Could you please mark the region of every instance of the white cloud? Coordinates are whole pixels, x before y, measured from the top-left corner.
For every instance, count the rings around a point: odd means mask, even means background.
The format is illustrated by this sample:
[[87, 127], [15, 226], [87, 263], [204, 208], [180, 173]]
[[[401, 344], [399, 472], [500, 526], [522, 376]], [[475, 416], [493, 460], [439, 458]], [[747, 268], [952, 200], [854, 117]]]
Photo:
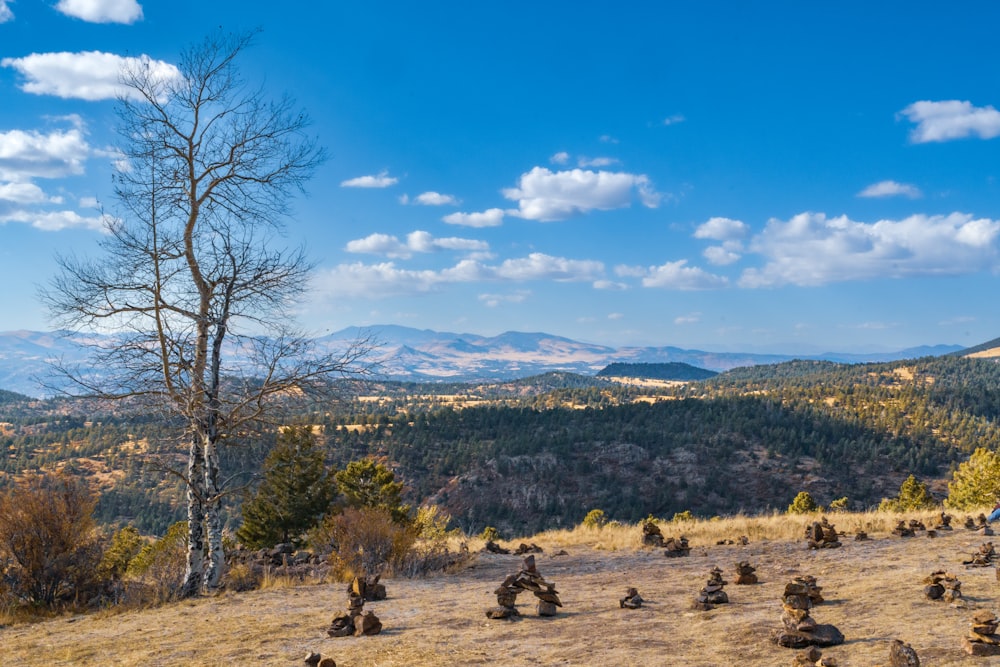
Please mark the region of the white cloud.
[[914, 185], [901, 183], [891, 180], [886, 180], [868, 186], [856, 195], [865, 198], [874, 198], [898, 196], [905, 196], [912, 199], [920, 198], [922, 194], [921, 190]]
[[656, 192], [647, 176], [621, 172], [595, 171], [578, 169], [554, 172], [542, 167], [535, 167], [529, 172], [522, 174], [517, 188], [507, 188], [502, 191], [506, 198], [518, 202], [518, 211], [509, 213], [526, 219], [542, 221], [564, 220], [577, 213], [584, 213], [594, 210], [609, 210], [626, 207], [631, 204], [633, 190], [637, 191], [640, 199], [645, 206], [655, 209], [662, 196]]
[[599, 141], [603, 143], [614, 144], [618, 144], [619, 140], [613, 136], [605, 134], [599, 137]]
[[996, 267], [998, 254], [996, 243], [1000, 230], [1000, 221], [958, 213], [931, 216], [920, 214], [900, 220], [883, 220], [873, 223], [856, 222], [843, 216], [828, 219], [823, 213], [802, 213], [786, 221], [771, 219], [764, 230], [750, 242], [749, 250], [765, 257], [764, 267], [745, 270], [739, 281], [740, 286], [753, 288], [785, 285], [814, 286], [840, 281], [937, 275], [957, 275]]
[[173, 65], [162, 61], [152, 60], [147, 56], [127, 57], [96, 51], [75, 53], [64, 52], [52, 53], [38, 53], [20, 58], [5, 58], [0, 61], [0, 66], [14, 68], [27, 79], [20, 87], [24, 92], [40, 95], [52, 95], [66, 99], [81, 99], [91, 101], [116, 98], [121, 95], [135, 94], [132, 90], [120, 84], [120, 75], [124, 68], [150, 67], [153, 77], [166, 81], [180, 78], [180, 71]]
[[686, 291], [712, 289], [728, 286], [728, 278], [709, 273], [698, 267], [686, 267], [687, 260], [672, 261], [657, 267], [650, 267], [646, 275], [642, 280], [642, 285], [646, 287], [654, 287]]
[[459, 212], [453, 213], [443, 217], [442, 220], [449, 224], [480, 228], [487, 227], [494, 227], [502, 224], [505, 213], [501, 208], [493, 208], [482, 212], [465, 213]]
[[703, 255], [712, 265], [729, 265], [741, 259], [742, 255], [743, 247], [740, 242], [728, 242], [720, 246], [710, 246], [703, 251]]
[[698, 226], [693, 234], [695, 238], [723, 241], [739, 239], [745, 238], [749, 228], [747, 224], [741, 221], [723, 217], [712, 217], [706, 222]]
[[345, 180], [340, 183], [341, 187], [364, 188], [386, 188], [398, 183], [398, 178], [389, 176], [387, 170], [383, 170], [376, 175], [367, 175]]
[[362, 253], [384, 255], [391, 258], [409, 258], [415, 253], [428, 253], [443, 250], [452, 250], [468, 252], [485, 252], [489, 250], [489, 245], [483, 241], [453, 237], [435, 239], [429, 232], [419, 230], [409, 233], [404, 244], [396, 236], [379, 233], [374, 233], [364, 238], [350, 241], [345, 245], [345, 250], [352, 253]]
[[92, 152], [81, 129], [75, 128], [68, 130], [56, 130], [46, 134], [35, 131], [12, 130], [0, 133], [0, 180], [19, 182], [23, 182], [33, 178], [57, 178], [84, 173], [84, 162]]
[[91, 209], [97, 209], [100, 205], [98, 200], [96, 197], [88, 196], [79, 198], [78, 205], [80, 208]]
[[589, 158], [585, 156], [578, 157], [578, 165], [581, 167], [594, 167], [601, 168], [621, 163], [617, 158], [609, 157], [599, 157]]
[[628, 285], [620, 282], [603, 279], [599, 280], [595, 280], [592, 285], [594, 289], [602, 290], [623, 291], [628, 289]]
[[431, 206], [450, 205], [456, 205], [460, 202], [453, 195], [443, 194], [432, 191], [428, 191], [419, 195], [414, 199], [414, 203]]
[[45, 195], [41, 188], [34, 184], [25, 182], [19, 183], [0, 183], [0, 201], [5, 201], [22, 204], [56, 203], [59, 198], [51, 198]]
[[23, 223], [44, 231], [58, 231], [70, 228], [80, 228], [98, 231], [105, 231], [105, 216], [96, 216], [84, 217], [73, 211], [59, 211], [37, 212], [21, 210], [0, 216], [0, 224], [11, 222]]
[[911, 143], [941, 142], [975, 136], [984, 139], [989, 139], [1000, 135], [1000, 113], [993, 106], [975, 107], [968, 101], [949, 100], [945, 101], [918, 101], [904, 109], [901, 113], [917, 126], [910, 133]]
[[115, 23], [130, 24], [141, 19], [143, 15], [141, 6], [134, 0], [60, 0], [55, 9], [66, 15], [94, 23]]
[[6, 0], [0, 0], [0, 23], [11, 21], [14, 19], [14, 15], [12, 11], [7, 4]]
[[679, 123], [683, 122], [687, 119], [683, 115], [679, 114], [675, 114], [668, 117], [663, 120], [663, 125], [668, 126]]
[[550, 280], [560, 282], [589, 281], [603, 273], [603, 263], [590, 260], [574, 260], [534, 253], [525, 258], [509, 259], [498, 265], [490, 265], [471, 258], [463, 259], [451, 267], [440, 270], [410, 270], [397, 267], [393, 261], [369, 265], [360, 262], [340, 265], [317, 275], [316, 288], [320, 295], [330, 298], [339, 297], [374, 298], [431, 292], [447, 284], [485, 282], [522, 282], [540, 280]]
[[694, 312], [688, 314], [679, 316], [674, 319], [674, 324], [679, 325], [695, 324], [701, 321], [701, 312]]
[[508, 294], [480, 294], [477, 298], [487, 306], [493, 308], [498, 306], [503, 303], [522, 303], [530, 296], [531, 292], [526, 290], [522, 290]]
[[549, 159], [551, 163], [558, 164], [562, 165], [567, 163], [570, 157], [569, 153], [564, 151], [560, 151], [551, 156]]
[[614, 321], [622, 320], [625, 317], [623, 313], [615, 312], [607, 314], [607, 319]]

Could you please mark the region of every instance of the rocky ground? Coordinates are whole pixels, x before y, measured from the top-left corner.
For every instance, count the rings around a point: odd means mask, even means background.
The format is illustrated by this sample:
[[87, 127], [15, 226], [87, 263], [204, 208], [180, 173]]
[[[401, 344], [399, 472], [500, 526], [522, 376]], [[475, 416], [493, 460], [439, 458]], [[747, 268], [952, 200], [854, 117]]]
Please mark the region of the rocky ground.
[[[846, 636], [846, 643], [822, 651], [842, 666], [888, 665], [890, 640], [898, 638], [914, 646], [924, 666], [1000, 664], [1000, 658], [972, 658], [962, 652], [961, 641], [976, 610], [997, 611], [1000, 592], [995, 567], [967, 568], [961, 563], [990, 538], [961, 528], [932, 539], [919, 532], [913, 539], [873, 533], [871, 541], [855, 542], [846, 537], [841, 548], [809, 550], [804, 541], [752, 541], [747, 545], [700, 545], [694, 539], [689, 557], [666, 558], [662, 549], [641, 549], [638, 528], [635, 547], [603, 551], [586, 545], [537, 542], [546, 551], [535, 556], [539, 574], [555, 584], [564, 606], [554, 618], [537, 617], [532, 596], [523, 592], [516, 601], [521, 616], [513, 620], [488, 620], [484, 611], [496, 605], [495, 587], [521, 567], [520, 556], [481, 553], [463, 572], [420, 579], [387, 579], [388, 600], [365, 604], [381, 618], [383, 633], [369, 637], [328, 638], [325, 631], [334, 615], [347, 607], [343, 583], [270, 589], [183, 602], [139, 612], [78, 616], [0, 629], [3, 665], [299, 665], [310, 650], [334, 658], [340, 667], [407, 665], [613, 665], [760, 666], [791, 665], [797, 651], [776, 646], [770, 637], [781, 625], [781, 596], [786, 583], [796, 575], [815, 575], [826, 600], [810, 611], [816, 622], [835, 625]], [[955, 605], [925, 598], [923, 579], [940, 568], [957, 574], [965, 600]], [[695, 611], [691, 605], [715, 565], [723, 570], [729, 602], [710, 611]], [[761, 584], [736, 587], [736, 562], [746, 560], [756, 567]], [[634, 586], [646, 602], [637, 610], [619, 608], [619, 600]], [[569, 555], [552, 555], [563, 548]]]

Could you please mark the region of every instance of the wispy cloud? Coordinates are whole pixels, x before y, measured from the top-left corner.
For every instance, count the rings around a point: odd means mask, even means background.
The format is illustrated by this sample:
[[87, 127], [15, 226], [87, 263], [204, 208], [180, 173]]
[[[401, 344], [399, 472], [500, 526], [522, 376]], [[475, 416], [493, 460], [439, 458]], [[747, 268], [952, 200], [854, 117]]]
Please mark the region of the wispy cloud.
[[569, 152], [561, 151], [556, 153], [549, 158], [549, 161], [554, 164], [558, 164], [562, 165], [567, 164], [570, 158]]
[[680, 260], [672, 262], [667, 262], [662, 265], [649, 268], [642, 280], [642, 286], [685, 291], [715, 289], [726, 287], [729, 281], [726, 277], [709, 273], [698, 267], [692, 267], [686, 266], [688, 260]]
[[459, 212], [453, 213], [443, 217], [442, 220], [449, 224], [479, 228], [500, 226], [503, 221], [505, 213], [501, 208], [493, 208], [482, 212], [477, 212], [469, 213]]
[[181, 78], [179, 70], [172, 64], [152, 59], [147, 56], [125, 57], [98, 51], [76, 53], [64, 52], [32, 54], [21, 58], [5, 58], [0, 61], [0, 66], [14, 68], [27, 80], [19, 87], [25, 92], [41, 95], [52, 95], [66, 99], [81, 99], [91, 101], [116, 98], [121, 95], [134, 95], [134, 91], [120, 84], [120, 75], [125, 68], [150, 67], [153, 77], [169, 80]]
[[942, 142], [976, 136], [983, 139], [989, 139], [1000, 135], [1000, 113], [993, 106], [975, 107], [970, 101], [948, 100], [946, 101], [918, 101], [905, 108], [901, 113], [917, 126], [910, 132], [910, 140], [914, 143]]
[[613, 144], [618, 144], [619, 140], [611, 135], [605, 134], [599, 137], [599, 141], [602, 143]]
[[674, 324], [679, 325], [684, 325], [695, 324], [701, 321], [702, 312], [694, 312], [679, 316], [674, 319]]
[[480, 294], [477, 298], [489, 307], [494, 308], [504, 303], [522, 303], [530, 296], [531, 292], [527, 290], [520, 290], [515, 292], [506, 294]]
[[900, 183], [893, 180], [885, 180], [868, 186], [857, 194], [858, 197], [869, 198], [875, 198], [899, 196], [904, 196], [912, 199], [921, 198], [922, 192], [915, 185]]
[[503, 195], [508, 199], [517, 201], [518, 209], [509, 213], [525, 219], [541, 221], [555, 221], [567, 219], [575, 214], [588, 212], [592, 210], [610, 210], [630, 206], [635, 191], [644, 205], [651, 208], [658, 206], [662, 196], [655, 191], [649, 178], [643, 174], [576, 169], [555, 172], [543, 167], [535, 167], [530, 171], [521, 175], [518, 187], [503, 189]]
[[383, 170], [376, 175], [367, 175], [345, 180], [340, 183], [341, 187], [360, 188], [385, 188], [390, 187], [398, 183], [398, 178], [389, 176], [387, 170]]
[[739, 286], [753, 288], [787, 285], [815, 286], [844, 281], [938, 275], [957, 275], [996, 267], [998, 255], [997, 240], [1000, 235], [1000, 221], [958, 213], [947, 215], [914, 215], [901, 220], [882, 220], [872, 223], [854, 221], [844, 216], [828, 218], [823, 213], [802, 213], [786, 221], [771, 219], [763, 231], [750, 241], [749, 250], [764, 257], [764, 266], [745, 270], [739, 280]]
[[364, 238], [350, 241], [346, 245], [345, 250], [352, 253], [363, 254], [375, 254], [393, 258], [410, 258], [416, 253], [429, 253], [445, 250], [482, 253], [489, 251], [489, 244], [483, 241], [453, 237], [443, 238], [434, 238], [429, 232], [418, 230], [407, 235], [405, 243], [400, 241], [396, 236], [379, 233], [374, 233]]
[[581, 167], [597, 167], [597, 168], [610, 166], [621, 163], [619, 159], [611, 157], [595, 157], [591, 158], [584, 156], [580, 156], [577, 161], [578, 165]]
[[8, 4], [6, 0], [0, 0], [0, 23], [3, 23], [14, 20], [14, 15]]
[[685, 121], [686, 119], [683, 115], [679, 114], [675, 114], [668, 117], [663, 120], [663, 125], [668, 126], [680, 123]]
[[56, 9], [66, 15], [93, 23], [110, 23], [131, 24], [143, 18], [143, 12], [141, 6], [134, 0], [60, 0], [56, 6]]

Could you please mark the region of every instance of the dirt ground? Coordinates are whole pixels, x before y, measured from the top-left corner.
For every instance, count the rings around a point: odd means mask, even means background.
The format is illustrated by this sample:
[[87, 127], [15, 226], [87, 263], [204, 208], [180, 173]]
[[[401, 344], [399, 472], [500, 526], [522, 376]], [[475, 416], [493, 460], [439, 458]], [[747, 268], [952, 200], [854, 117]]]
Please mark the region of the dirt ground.
[[[484, 612], [496, 603], [493, 591], [506, 575], [518, 572], [521, 557], [480, 553], [472, 565], [460, 573], [419, 579], [387, 579], [388, 599], [365, 605], [380, 617], [385, 631], [373, 637], [328, 638], [325, 631], [335, 613], [346, 608], [346, 588], [342, 583], [280, 588], [187, 601], [136, 613], [86, 615], [0, 629], [0, 663], [7, 665], [300, 665], [309, 650], [334, 658], [339, 666], [544, 665], [680, 665], [694, 667], [790, 665], [796, 652], [773, 644], [770, 634], [780, 626], [780, 599], [785, 583], [796, 574], [815, 575], [827, 601], [811, 610], [816, 622], [835, 624], [846, 637], [846, 644], [822, 650], [842, 667], [888, 665], [889, 641], [898, 637], [914, 646], [924, 666], [1000, 665], [1000, 658], [972, 658], [962, 653], [960, 641], [975, 610], [997, 610], [1000, 589], [994, 568], [967, 568], [960, 564], [988, 538], [960, 528], [936, 538], [877, 535], [868, 542], [845, 541], [840, 549], [809, 551], [803, 542], [761, 540], [747, 545], [695, 546], [688, 558], [667, 559], [660, 549], [599, 550], [586, 546], [566, 546], [567, 556], [551, 556], [560, 546], [539, 542], [546, 552], [535, 556], [539, 573], [556, 585], [564, 605], [555, 618], [537, 617], [532, 596], [523, 592], [517, 600], [522, 616], [515, 620], [488, 620]], [[726, 587], [731, 602], [706, 612], [692, 610], [691, 603], [714, 565], [722, 568], [728, 581], [735, 580], [735, 563], [746, 559], [758, 568], [760, 585]], [[938, 568], [953, 572], [961, 579], [965, 602], [957, 606], [924, 598], [922, 579]], [[620, 609], [618, 601], [629, 586], [636, 586], [647, 603], [639, 610]]]

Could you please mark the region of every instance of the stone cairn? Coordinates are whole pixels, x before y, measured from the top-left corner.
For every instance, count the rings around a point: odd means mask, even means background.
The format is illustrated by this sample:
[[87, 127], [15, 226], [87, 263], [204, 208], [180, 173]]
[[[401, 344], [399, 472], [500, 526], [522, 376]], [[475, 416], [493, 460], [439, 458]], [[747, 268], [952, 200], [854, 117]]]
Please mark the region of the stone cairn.
[[824, 515], [820, 522], [815, 522], [808, 526], [806, 532], [807, 543], [810, 549], [831, 548], [836, 548], [842, 546], [839, 540], [839, 536], [833, 524], [829, 523], [828, 519]]
[[793, 660], [792, 667], [836, 667], [837, 663], [835, 659], [831, 657], [822, 657], [820, 650], [815, 646], [810, 646], [809, 648], [797, 654]]
[[643, 599], [636, 588], [631, 587], [627, 589], [626, 596], [620, 599], [620, 608], [636, 609], [640, 608], [644, 600]]
[[514, 552], [514, 554], [519, 555], [523, 555], [531, 553], [542, 553], [543, 549], [539, 546], [534, 543], [527, 544], [522, 542]]
[[314, 652], [309, 652], [304, 659], [304, 662], [311, 667], [336, 667], [336, 663], [334, 659], [330, 657], [323, 658], [320, 653]]
[[868, 533], [862, 530], [858, 530], [854, 537], [855, 541], [866, 541], [870, 540]]
[[737, 545], [745, 546], [749, 544], [749, 539], [746, 535], [742, 535], [735, 539], [724, 539], [716, 541], [716, 545]]
[[707, 611], [713, 609], [715, 605], [729, 603], [728, 595], [723, 589], [727, 582], [723, 578], [723, 571], [715, 566], [710, 572], [710, 577], [696, 598], [693, 607], [697, 610]]
[[534, 556], [530, 554], [523, 559], [522, 568], [517, 574], [509, 575], [494, 592], [497, 596], [498, 605], [486, 611], [486, 617], [493, 619], [501, 619], [514, 617], [520, 615], [515, 606], [517, 595], [523, 591], [531, 591], [538, 600], [536, 609], [539, 616], [556, 616], [557, 608], [562, 606], [554, 584], [545, 581], [536, 568]]
[[934, 526], [934, 530], [939, 531], [952, 531], [953, 527], [950, 525], [953, 517], [945, 512], [941, 512], [938, 523]]
[[[385, 599], [385, 587], [378, 583], [378, 577], [371, 578], [365, 578], [355, 577], [348, 589], [348, 610], [335, 616], [327, 632], [328, 636], [333, 637], [372, 635], [379, 634], [382, 629], [382, 625], [377, 616], [371, 611], [364, 611], [363, 607], [366, 600]], [[368, 581], [372, 582], [372, 590], [368, 591]]]
[[691, 548], [686, 537], [682, 536], [678, 538], [671, 537], [666, 539], [663, 544], [665, 548], [665, 556], [670, 557], [682, 557], [689, 556]]
[[484, 550], [490, 553], [501, 554], [511, 554], [510, 550], [502, 547], [498, 544], [492, 540], [488, 540], [484, 546]]
[[970, 631], [963, 641], [963, 647], [966, 653], [975, 656], [991, 656], [1000, 655], [1000, 637], [995, 633], [1000, 623], [994, 613], [983, 609], [975, 614], [970, 624]]
[[897, 639], [893, 639], [890, 645], [890, 660], [889, 667], [920, 667], [920, 662], [915, 650], [909, 645]]
[[970, 560], [963, 561], [964, 565], [972, 567], [987, 567], [992, 566], [997, 557], [994, 547], [993, 542], [986, 542], [980, 546], [978, 550], [972, 554]]
[[663, 546], [664, 540], [662, 533], [657, 524], [652, 521], [644, 521], [642, 524], [643, 536], [642, 541], [644, 546], [661, 547]]
[[[805, 648], [809, 646], [831, 646], [841, 644], [846, 640], [843, 635], [835, 626], [828, 624], [819, 624], [810, 616], [809, 611], [814, 605], [813, 595], [823, 599], [819, 593], [820, 587], [815, 586], [815, 580], [811, 578], [802, 577], [792, 581], [786, 585], [782, 602], [783, 611], [782, 620], [784, 627], [775, 634], [774, 641], [780, 645], [789, 648]], [[809, 584], [809, 578], [813, 581], [812, 589]]]
[[893, 529], [892, 534], [901, 537], [915, 537], [915, 532], [904, 519], [900, 519], [895, 528]]
[[737, 585], [750, 585], [758, 583], [758, 576], [755, 574], [756, 568], [751, 565], [748, 561], [741, 561], [736, 564], [736, 569], [737, 575], [735, 583]]
[[939, 569], [924, 579], [925, 586], [924, 591], [927, 598], [931, 600], [942, 600], [949, 603], [956, 602], [962, 598], [961, 591], [961, 583], [955, 575]]
[[967, 516], [963, 526], [967, 529], [977, 531], [984, 535], [992, 536], [994, 533], [987, 520], [986, 514], [980, 513], [974, 520], [972, 516]]

